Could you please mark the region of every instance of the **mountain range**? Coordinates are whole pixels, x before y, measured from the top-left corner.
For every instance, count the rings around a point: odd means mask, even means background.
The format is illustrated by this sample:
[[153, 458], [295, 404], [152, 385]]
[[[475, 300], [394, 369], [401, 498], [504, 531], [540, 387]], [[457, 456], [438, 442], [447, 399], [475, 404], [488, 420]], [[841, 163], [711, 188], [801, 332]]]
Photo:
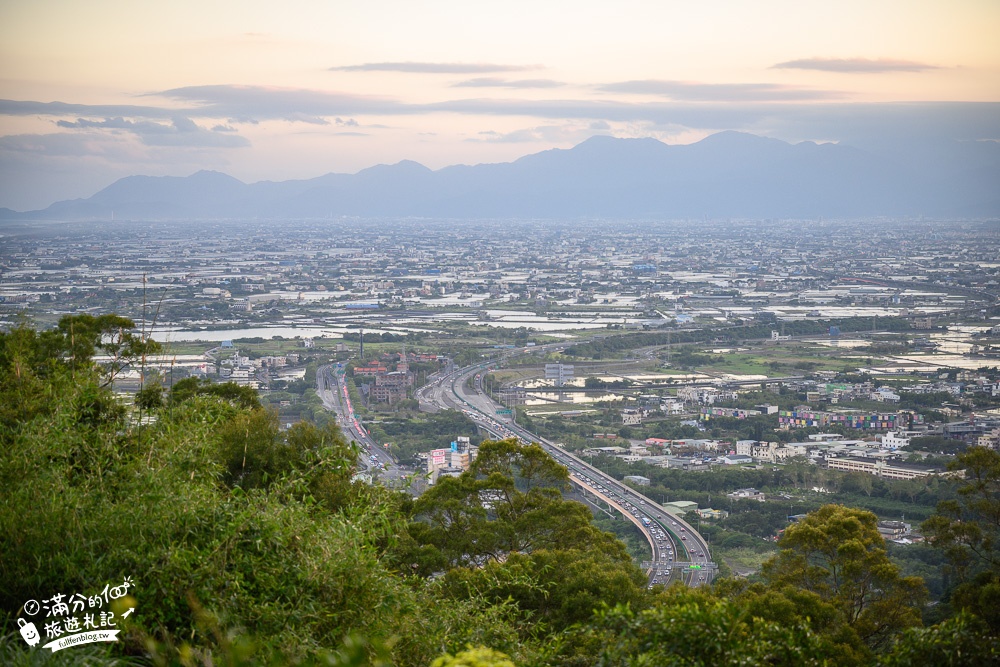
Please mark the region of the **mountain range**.
[[795, 144], [738, 132], [721, 132], [689, 145], [669, 145], [651, 138], [627, 139], [597, 135], [570, 149], [547, 150], [507, 163], [450, 166], [435, 171], [411, 161], [371, 167], [354, 174], [328, 174], [312, 179], [247, 184], [220, 172], [202, 171], [186, 177], [131, 176], [119, 180], [89, 198], [58, 202], [41, 211], [18, 212], [0, 208], [0, 218], [27, 220], [322, 218], [345, 216], [472, 218], [655, 218], [674, 219], [713, 217], [776, 218], [911, 216], [994, 217], [1000, 215], [1000, 150], [998, 142], [953, 142], [915, 147], [907, 151], [870, 151], [842, 144], [804, 142]]

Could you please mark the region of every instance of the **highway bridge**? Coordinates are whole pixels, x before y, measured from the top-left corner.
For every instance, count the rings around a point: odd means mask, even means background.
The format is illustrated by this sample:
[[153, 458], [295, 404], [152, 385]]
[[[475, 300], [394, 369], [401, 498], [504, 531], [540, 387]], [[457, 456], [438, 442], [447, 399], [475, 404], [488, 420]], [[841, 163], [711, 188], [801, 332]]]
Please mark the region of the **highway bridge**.
[[502, 407], [483, 392], [481, 385], [482, 376], [490, 370], [490, 362], [486, 362], [433, 376], [430, 382], [417, 390], [417, 398], [440, 409], [460, 409], [478, 424], [480, 428], [498, 438], [515, 437], [526, 443], [537, 443], [569, 470], [571, 480], [592, 502], [605, 504], [620, 512], [640, 529], [650, 545], [653, 559], [644, 563], [651, 585], [679, 580], [693, 587], [710, 583], [719, 569], [711, 560], [706, 541], [696, 530], [680, 518], [673, 515], [647, 497], [581, 460], [554, 443], [538, 436], [517, 425], [512, 417], [501, 414]]

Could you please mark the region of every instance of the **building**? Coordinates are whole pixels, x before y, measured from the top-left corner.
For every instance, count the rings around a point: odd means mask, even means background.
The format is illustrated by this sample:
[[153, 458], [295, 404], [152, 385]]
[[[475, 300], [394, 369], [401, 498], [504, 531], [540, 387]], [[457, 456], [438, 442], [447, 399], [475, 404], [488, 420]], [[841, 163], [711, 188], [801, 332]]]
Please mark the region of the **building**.
[[643, 476], [635, 475], [626, 475], [623, 480], [626, 484], [630, 483], [637, 486], [650, 486], [650, 479]]
[[698, 509], [698, 503], [691, 501], [674, 501], [672, 502], [665, 503], [661, 506], [668, 512], [675, 515], [682, 515], [692, 511], [696, 512]]
[[875, 401], [893, 403], [898, 403], [901, 399], [900, 395], [892, 391], [886, 387], [880, 387], [870, 394], [870, 398]]
[[814, 410], [808, 406], [799, 406], [792, 410], [779, 411], [779, 427], [786, 429], [794, 429], [810, 427], [822, 428], [834, 425], [838, 425], [853, 429], [864, 430], [884, 430], [888, 431], [905, 430], [915, 425], [924, 423], [922, 415], [908, 411], [877, 413], [867, 413], [858, 411], [831, 412]]
[[243, 366], [232, 369], [228, 380], [241, 386], [245, 386], [257, 389], [259, 384], [256, 379], [254, 374], [255, 372], [253, 368], [249, 366]]
[[703, 407], [700, 412], [700, 417], [703, 421], [707, 421], [714, 417], [724, 417], [740, 419], [744, 419], [762, 414], [759, 410], [753, 410], [733, 408], [711, 407]]
[[394, 403], [407, 397], [409, 389], [413, 382], [413, 376], [410, 372], [394, 371], [375, 376], [375, 382], [370, 386], [369, 393], [370, 399], [379, 402]]
[[902, 521], [883, 520], [878, 522], [877, 527], [879, 532], [885, 540], [897, 540], [903, 538], [911, 533], [911, 525]]
[[736, 454], [749, 457], [755, 460], [771, 463], [781, 462], [795, 456], [804, 456], [808, 453], [805, 445], [797, 444], [782, 445], [777, 442], [768, 442], [749, 440], [741, 440], [736, 443]]
[[381, 361], [373, 361], [365, 365], [356, 366], [353, 371], [355, 377], [364, 377], [373, 378], [374, 381], [364, 385], [363, 392], [367, 393], [370, 401], [390, 403], [391, 404], [404, 399], [409, 395], [409, 390], [414, 381], [414, 375], [410, 371], [405, 355], [401, 354], [393, 372], [389, 370], [389, 366]]
[[976, 443], [978, 446], [991, 449], [1000, 450], [1000, 428], [995, 428], [990, 431], [978, 436]]
[[360, 366], [356, 366], [353, 371], [353, 375], [356, 377], [375, 377], [381, 374], [387, 373], [388, 369], [385, 365], [378, 361], [374, 361], [366, 365]]
[[887, 479], [907, 480], [912, 479], [919, 479], [943, 474], [940, 470], [924, 466], [897, 463], [873, 457], [849, 456], [851, 457], [838, 457], [826, 459], [827, 469], [851, 472], [861, 472]]
[[727, 494], [728, 498], [736, 500], [754, 500], [760, 502], [766, 502], [765, 494], [753, 488], [744, 488]]
[[719, 402], [735, 400], [737, 396], [734, 391], [720, 389], [712, 387], [682, 387], [677, 390], [677, 398], [687, 403], [705, 405], [711, 405]]
[[637, 425], [641, 424], [642, 418], [642, 414], [640, 410], [635, 408], [626, 408], [621, 413], [623, 425]]
[[471, 445], [469, 437], [458, 437], [449, 448], [442, 448], [433, 450], [427, 454], [427, 471], [430, 477], [430, 484], [435, 483], [440, 476], [457, 476], [468, 470], [478, 454], [478, 447]]
[[980, 436], [990, 434], [995, 429], [1000, 428], [1000, 419], [994, 418], [974, 418], [963, 421], [946, 424], [942, 429], [945, 436], [955, 439], [959, 439], [968, 442], [977, 442]]
[[891, 431], [881, 436], [880, 442], [883, 449], [894, 450], [906, 447], [910, 444], [910, 438], [906, 436], [903, 432], [893, 432]]

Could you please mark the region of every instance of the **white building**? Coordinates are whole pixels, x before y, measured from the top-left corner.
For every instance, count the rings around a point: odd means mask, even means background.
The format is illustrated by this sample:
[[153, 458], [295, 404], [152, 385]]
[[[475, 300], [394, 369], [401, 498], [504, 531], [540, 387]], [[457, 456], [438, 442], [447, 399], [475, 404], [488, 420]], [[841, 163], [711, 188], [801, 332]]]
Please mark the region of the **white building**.
[[910, 443], [910, 438], [906, 436], [901, 432], [889, 432], [881, 436], [881, 446], [883, 449], [896, 450], [909, 445]]
[[765, 502], [765, 495], [761, 492], [753, 488], [745, 488], [727, 494], [727, 497], [733, 499], [742, 499], [755, 500], [759, 502]]

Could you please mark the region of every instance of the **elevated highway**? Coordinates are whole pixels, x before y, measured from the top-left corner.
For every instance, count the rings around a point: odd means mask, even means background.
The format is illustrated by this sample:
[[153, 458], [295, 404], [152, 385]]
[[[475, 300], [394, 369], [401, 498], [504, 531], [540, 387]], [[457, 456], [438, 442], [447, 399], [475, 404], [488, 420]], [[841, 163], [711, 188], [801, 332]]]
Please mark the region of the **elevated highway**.
[[703, 585], [712, 581], [719, 568], [710, 559], [707, 543], [696, 530], [680, 518], [671, 514], [650, 499], [583, 461], [552, 442], [538, 436], [517, 425], [512, 416], [500, 414], [501, 407], [482, 391], [481, 378], [490, 368], [489, 361], [442, 374], [417, 391], [418, 400], [432, 403], [439, 409], [460, 409], [484, 430], [497, 438], [515, 437], [526, 443], [537, 443], [557, 461], [567, 467], [573, 484], [596, 501], [603, 502], [618, 511], [640, 528], [651, 548], [652, 559], [644, 564], [651, 584], [680, 580], [691, 586]]

